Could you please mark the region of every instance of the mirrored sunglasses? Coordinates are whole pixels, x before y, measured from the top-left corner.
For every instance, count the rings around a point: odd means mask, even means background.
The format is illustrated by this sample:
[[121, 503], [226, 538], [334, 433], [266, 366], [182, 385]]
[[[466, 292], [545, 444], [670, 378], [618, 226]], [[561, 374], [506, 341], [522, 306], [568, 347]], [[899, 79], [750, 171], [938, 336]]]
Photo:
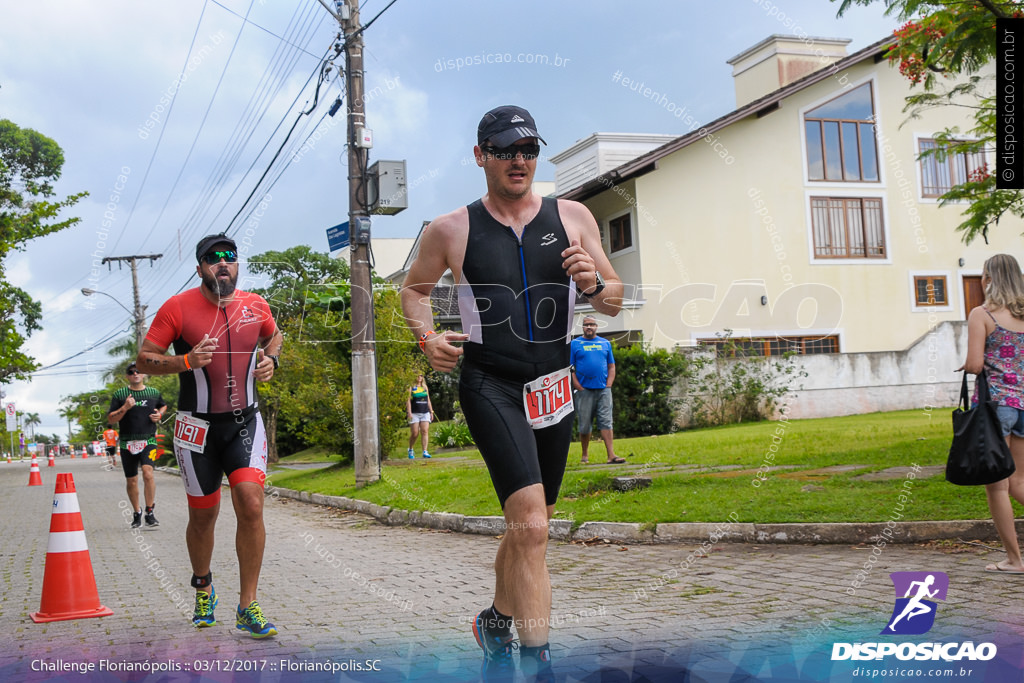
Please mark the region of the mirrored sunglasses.
[[223, 260], [228, 263], [234, 263], [238, 261], [237, 252], [230, 250], [224, 251], [214, 251], [206, 253], [202, 258], [202, 261], [210, 265], [216, 264]]

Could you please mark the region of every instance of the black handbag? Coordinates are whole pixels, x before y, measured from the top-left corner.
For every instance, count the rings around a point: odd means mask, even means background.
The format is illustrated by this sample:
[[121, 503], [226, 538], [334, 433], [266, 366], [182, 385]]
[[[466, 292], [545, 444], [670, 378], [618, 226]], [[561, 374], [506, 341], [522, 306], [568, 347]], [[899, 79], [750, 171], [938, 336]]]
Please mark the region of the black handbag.
[[971, 408], [968, 395], [966, 371], [964, 372], [959, 406], [952, 412], [953, 436], [946, 467], [946, 480], [954, 484], [968, 486], [989, 484], [1008, 478], [1015, 470], [1015, 464], [1005, 439], [1002, 435], [997, 413], [997, 406], [991, 399], [987, 380], [984, 370], [976, 377], [978, 404]]

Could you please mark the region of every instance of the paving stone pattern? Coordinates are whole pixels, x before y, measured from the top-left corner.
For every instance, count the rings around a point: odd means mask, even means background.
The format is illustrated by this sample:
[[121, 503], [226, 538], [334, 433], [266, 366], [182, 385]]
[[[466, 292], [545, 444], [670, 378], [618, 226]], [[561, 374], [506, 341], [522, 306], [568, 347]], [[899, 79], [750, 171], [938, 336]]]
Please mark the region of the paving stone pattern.
[[[0, 464], [0, 642], [0, 680], [224, 680], [247, 681], [338, 680], [477, 680], [481, 655], [468, 626], [475, 613], [491, 602], [496, 537], [382, 524], [362, 514], [269, 495], [266, 508], [268, 540], [259, 593], [265, 614], [279, 629], [278, 637], [255, 641], [233, 628], [238, 586], [234, 546], [234, 514], [225, 488], [213, 561], [214, 584], [220, 596], [216, 627], [196, 631], [189, 622], [193, 596], [184, 533], [187, 515], [183, 486], [176, 476], [157, 474], [157, 529], [129, 530], [123, 473], [105, 469], [102, 458], [59, 460], [57, 468], [41, 467], [44, 486], [28, 487], [29, 463]], [[866, 537], [862, 546], [705, 543], [711, 554], [701, 557], [700, 544], [623, 545], [598, 541], [588, 544], [551, 541], [548, 552], [553, 588], [552, 651], [557, 671], [567, 680], [599, 680], [599, 670], [618, 680], [681, 680], [685, 668], [708, 670], [695, 680], [727, 680], [736, 662], [761, 662], [759, 653], [783, 642], [828, 649], [833, 641], [875, 640], [893, 609], [892, 571], [944, 571], [950, 576], [950, 593], [928, 638], [957, 637], [1016, 639], [1024, 630], [1023, 577], [987, 574], [982, 567], [1004, 556], [979, 548], [965, 553], [908, 545], [885, 545], [857, 589], [850, 586], [873, 552]], [[101, 603], [114, 611], [110, 617], [36, 624], [28, 617], [40, 604], [56, 472], [73, 472]], [[176, 673], [54, 673], [53, 666], [99, 666], [101, 662], [183, 667]], [[367, 673], [303, 673], [300, 667], [349, 666], [366, 662], [381, 670]], [[263, 671], [227, 673], [225, 667], [261, 667]]]

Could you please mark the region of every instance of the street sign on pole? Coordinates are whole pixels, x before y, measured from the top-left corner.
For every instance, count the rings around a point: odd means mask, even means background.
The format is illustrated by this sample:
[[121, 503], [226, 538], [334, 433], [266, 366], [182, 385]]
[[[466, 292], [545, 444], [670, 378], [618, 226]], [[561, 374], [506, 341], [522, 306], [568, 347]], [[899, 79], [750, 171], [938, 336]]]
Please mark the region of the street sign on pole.
[[330, 251], [334, 251], [339, 250], [349, 245], [350, 239], [349, 220], [343, 223], [327, 229], [327, 235]]
[[7, 402], [5, 409], [6, 419], [6, 431], [13, 432], [17, 427], [15, 402]]

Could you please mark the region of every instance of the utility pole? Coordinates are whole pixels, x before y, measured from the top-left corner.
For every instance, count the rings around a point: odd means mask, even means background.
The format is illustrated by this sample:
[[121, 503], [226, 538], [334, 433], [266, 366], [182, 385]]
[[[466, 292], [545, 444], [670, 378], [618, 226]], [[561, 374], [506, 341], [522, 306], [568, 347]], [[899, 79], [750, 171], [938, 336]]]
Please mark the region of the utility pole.
[[348, 152], [349, 216], [351, 247], [351, 293], [354, 454], [357, 487], [380, 480], [381, 468], [375, 349], [375, 335], [371, 272], [369, 260], [369, 213], [367, 205], [367, 182], [368, 146], [364, 111], [363, 44], [357, 0], [345, 0], [347, 13], [338, 1], [340, 20], [345, 43], [346, 87], [349, 114], [347, 130]]
[[102, 263], [127, 261], [131, 269], [133, 286], [134, 304], [133, 314], [136, 339], [136, 352], [141, 351], [145, 330], [145, 312], [146, 306], [141, 306], [137, 273], [137, 261], [145, 259], [149, 259], [151, 263], [162, 257], [162, 254], [152, 254], [150, 255], [138, 255], [114, 257], [106, 257], [102, 259]]

